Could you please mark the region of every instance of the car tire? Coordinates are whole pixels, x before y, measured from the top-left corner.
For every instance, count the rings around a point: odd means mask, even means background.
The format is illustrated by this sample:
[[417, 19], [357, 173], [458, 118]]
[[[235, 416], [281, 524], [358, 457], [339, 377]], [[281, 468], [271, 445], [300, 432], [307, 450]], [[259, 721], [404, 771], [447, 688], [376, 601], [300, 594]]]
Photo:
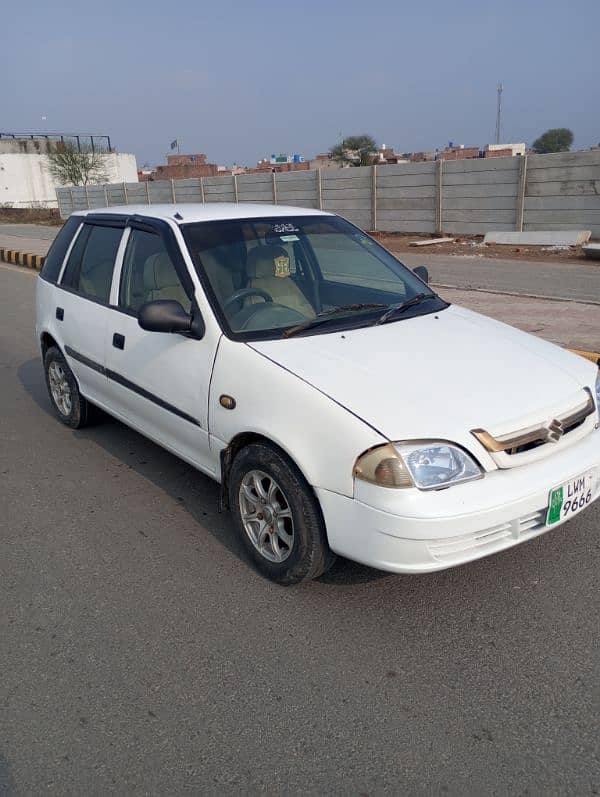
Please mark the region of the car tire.
[[232, 463], [229, 481], [229, 501], [236, 526], [246, 549], [261, 574], [282, 585], [291, 585], [316, 578], [330, 568], [336, 558], [327, 543], [324, 520], [316, 496], [298, 469], [276, 447], [265, 442], [249, 444], [238, 453]]
[[80, 393], [76, 380], [63, 355], [57, 347], [50, 347], [46, 352], [44, 358], [44, 369], [47, 387], [53, 409], [61, 422], [73, 429], [82, 428], [90, 423], [92, 415], [92, 406]]

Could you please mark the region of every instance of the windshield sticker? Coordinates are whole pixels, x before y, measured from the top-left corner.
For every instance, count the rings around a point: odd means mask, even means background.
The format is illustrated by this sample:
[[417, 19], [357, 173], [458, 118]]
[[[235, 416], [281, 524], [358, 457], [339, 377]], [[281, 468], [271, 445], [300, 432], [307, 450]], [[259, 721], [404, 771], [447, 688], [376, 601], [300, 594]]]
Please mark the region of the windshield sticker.
[[273, 232], [277, 234], [296, 233], [300, 231], [293, 223], [279, 223], [273, 225]]
[[280, 240], [284, 242], [292, 242], [299, 241], [299, 237], [296, 235], [280, 235]]
[[363, 235], [357, 234], [354, 237], [357, 242], [365, 246], [371, 246], [376, 242], [371, 239]]
[[282, 255], [274, 258], [274, 263], [275, 269], [274, 273], [276, 277], [281, 277], [281, 278], [290, 276], [290, 257]]

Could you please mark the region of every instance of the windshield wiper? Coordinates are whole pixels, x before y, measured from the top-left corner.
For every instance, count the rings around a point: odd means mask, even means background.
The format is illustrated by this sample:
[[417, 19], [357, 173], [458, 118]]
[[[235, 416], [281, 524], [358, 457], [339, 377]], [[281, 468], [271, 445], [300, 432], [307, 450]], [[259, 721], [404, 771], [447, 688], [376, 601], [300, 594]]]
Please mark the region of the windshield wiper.
[[324, 321], [328, 320], [330, 316], [342, 312], [358, 311], [368, 309], [378, 309], [389, 306], [382, 303], [357, 303], [328, 309], [317, 314], [314, 318], [285, 330], [281, 337], [290, 337], [305, 330], [318, 326]]
[[431, 298], [436, 298], [436, 294], [431, 292], [429, 293], [419, 293], [410, 299], [398, 304], [392, 305], [376, 320], [374, 325], [378, 325], [386, 322], [396, 315], [401, 313], [407, 309], [424, 301]]

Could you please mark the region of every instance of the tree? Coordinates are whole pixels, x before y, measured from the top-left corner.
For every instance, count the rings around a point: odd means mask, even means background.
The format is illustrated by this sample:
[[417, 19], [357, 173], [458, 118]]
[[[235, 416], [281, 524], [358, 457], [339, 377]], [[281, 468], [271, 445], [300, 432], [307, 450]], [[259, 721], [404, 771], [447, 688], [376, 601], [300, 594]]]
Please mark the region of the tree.
[[573, 132], [567, 128], [555, 128], [548, 130], [534, 141], [532, 147], [535, 152], [540, 154], [569, 151], [574, 139]]
[[330, 149], [330, 154], [333, 160], [344, 165], [353, 166], [363, 166], [370, 165], [376, 160], [377, 146], [374, 138], [369, 135], [363, 134], [344, 138], [342, 142], [336, 145]]
[[107, 161], [107, 151], [96, 148], [92, 149], [89, 145], [82, 145], [78, 147], [70, 142], [58, 142], [54, 150], [47, 153], [47, 170], [56, 181], [63, 185], [71, 185], [76, 186], [87, 185], [91, 183], [103, 183], [108, 182], [110, 176]]

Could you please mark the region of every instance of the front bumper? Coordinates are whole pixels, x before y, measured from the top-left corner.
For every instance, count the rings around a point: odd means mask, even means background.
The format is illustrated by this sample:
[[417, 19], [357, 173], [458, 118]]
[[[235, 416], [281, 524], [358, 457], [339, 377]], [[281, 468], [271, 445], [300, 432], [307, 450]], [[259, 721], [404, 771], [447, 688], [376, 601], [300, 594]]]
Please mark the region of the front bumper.
[[441, 570], [471, 561], [516, 545], [561, 525], [565, 520], [547, 527], [546, 516], [550, 491], [556, 486], [589, 470], [596, 470], [594, 500], [600, 496], [600, 428], [576, 444], [539, 462], [515, 468], [490, 472], [482, 479], [440, 491], [391, 490], [357, 481], [354, 499], [322, 489], [316, 490], [324, 515], [330, 547], [338, 554], [376, 568], [397, 573], [420, 573]]

